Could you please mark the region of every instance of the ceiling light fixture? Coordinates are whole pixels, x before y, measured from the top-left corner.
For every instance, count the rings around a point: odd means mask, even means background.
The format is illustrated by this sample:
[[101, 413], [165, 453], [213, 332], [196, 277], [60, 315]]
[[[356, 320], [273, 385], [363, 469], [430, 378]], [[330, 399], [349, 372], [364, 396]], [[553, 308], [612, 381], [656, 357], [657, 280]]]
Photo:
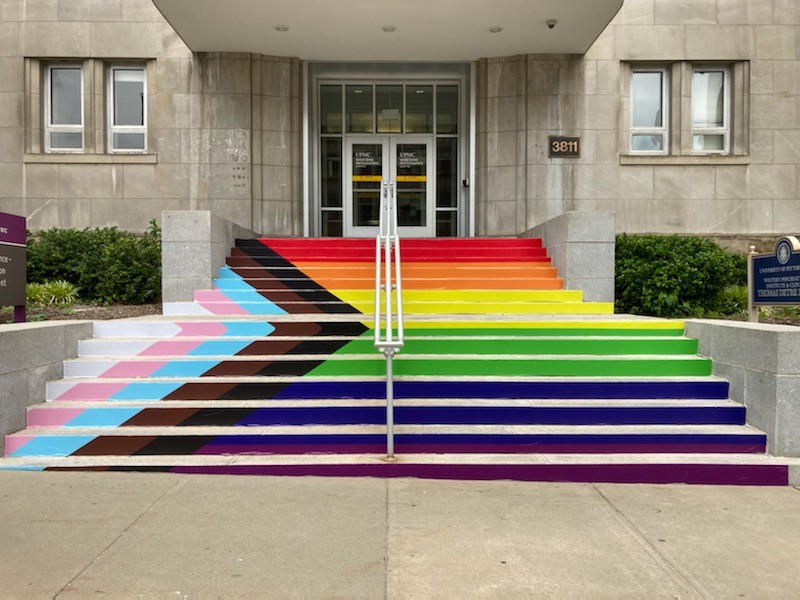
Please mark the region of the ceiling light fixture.
[[492, 33], [498, 33], [503, 31], [503, 27], [499, 26], [494, 26], [489, 28], [489, 32]]
[[397, 29], [397, 27], [393, 25], [385, 25], [381, 27], [382, 31], [389, 33], [395, 32]]
[[289, 26], [285, 25], [278, 25], [274, 27], [275, 30], [279, 32], [286, 32], [290, 30]]

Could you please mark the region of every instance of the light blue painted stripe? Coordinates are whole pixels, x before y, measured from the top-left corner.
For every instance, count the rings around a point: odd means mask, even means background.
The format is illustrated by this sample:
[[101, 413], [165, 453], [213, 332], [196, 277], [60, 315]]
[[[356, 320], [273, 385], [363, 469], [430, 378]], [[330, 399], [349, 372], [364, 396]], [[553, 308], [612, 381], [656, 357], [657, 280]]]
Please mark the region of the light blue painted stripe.
[[140, 400], [145, 401], [151, 400], [155, 401], [163, 399], [183, 385], [183, 382], [170, 383], [140, 382], [130, 384], [110, 398], [111, 401]]
[[223, 324], [228, 328], [226, 336], [239, 337], [267, 337], [277, 329], [271, 324], [266, 322], [227, 322]]
[[224, 279], [235, 278], [240, 278], [231, 268], [227, 266], [222, 266], [219, 271], [219, 277]]
[[181, 377], [198, 377], [219, 364], [220, 361], [172, 361], [156, 371], [150, 376], [154, 378]]
[[287, 312], [270, 301], [266, 301], [262, 302], [247, 302], [249, 303], [235, 302], [235, 303], [252, 315], [268, 315], [289, 314]]
[[46, 467], [43, 465], [19, 465], [17, 466], [0, 466], [0, 470], [13, 471], [44, 471]]
[[65, 427], [118, 427], [131, 418], [143, 410], [139, 408], [89, 408], [65, 424]]
[[[236, 304], [248, 311], [249, 314], [262, 315], [289, 314], [287, 312], [260, 294], [241, 277], [231, 270], [229, 278], [226, 274], [226, 288], [229, 282], [238, 281], [244, 284], [246, 287], [239, 291], [229, 291], [226, 289], [218, 289], [219, 292]], [[254, 303], [246, 306], [242, 306], [243, 301]]]
[[246, 291], [252, 291], [254, 288], [242, 279], [228, 278], [217, 278], [213, 280], [214, 287], [225, 290]]
[[230, 341], [214, 341], [202, 342], [202, 344], [187, 354], [190, 356], [233, 356], [245, 348], [252, 342], [248, 340]]
[[11, 453], [10, 457], [35, 456], [48, 456], [50, 457], [69, 456], [82, 447], [94, 440], [96, 436], [58, 436], [45, 435], [38, 436]]

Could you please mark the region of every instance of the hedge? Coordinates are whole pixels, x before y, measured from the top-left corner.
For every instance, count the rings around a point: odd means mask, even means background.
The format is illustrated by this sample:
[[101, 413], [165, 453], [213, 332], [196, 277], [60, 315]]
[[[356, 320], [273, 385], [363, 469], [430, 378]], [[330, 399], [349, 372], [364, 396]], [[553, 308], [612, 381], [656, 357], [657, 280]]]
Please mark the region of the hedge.
[[664, 317], [701, 317], [736, 310], [731, 302], [731, 286], [746, 286], [746, 257], [728, 253], [711, 240], [695, 237], [644, 235], [622, 235], [616, 238], [616, 312]]
[[27, 257], [28, 263], [28, 282], [39, 283], [56, 280], [63, 280], [77, 286], [79, 297], [84, 301], [108, 304], [112, 303], [139, 304], [159, 301], [161, 297], [161, 232], [154, 219], [147, 233], [142, 236], [119, 230], [115, 227], [77, 230], [73, 229], [50, 229], [29, 237]]

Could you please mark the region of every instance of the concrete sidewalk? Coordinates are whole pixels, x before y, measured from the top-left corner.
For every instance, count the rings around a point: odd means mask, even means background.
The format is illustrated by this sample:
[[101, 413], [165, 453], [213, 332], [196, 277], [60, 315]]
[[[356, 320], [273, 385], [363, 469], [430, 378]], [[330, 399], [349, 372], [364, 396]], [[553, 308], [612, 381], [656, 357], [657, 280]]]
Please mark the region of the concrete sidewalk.
[[134, 597], [367, 597], [371, 598], [521, 596], [711, 598], [800, 597], [800, 492], [792, 488], [558, 484], [405, 480], [177, 476], [162, 474], [0, 472], [0, 597], [72, 597], [94, 595]]

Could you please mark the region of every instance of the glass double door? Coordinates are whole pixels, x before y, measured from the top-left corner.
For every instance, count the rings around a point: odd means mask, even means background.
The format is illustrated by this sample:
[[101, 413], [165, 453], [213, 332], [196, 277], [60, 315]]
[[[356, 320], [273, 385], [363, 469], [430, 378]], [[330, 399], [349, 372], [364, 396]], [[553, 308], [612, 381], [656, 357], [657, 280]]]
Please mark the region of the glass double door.
[[400, 135], [396, 136], [368, 136], [348, 137], [346, 141], [345, 158], [345, 178], [344, 235], [350, 237], [373, 237], [377, 235], [380, 215], [380, 206], [383, 181], [392, 184], [396, 192], [399, 233], [404, 237], [434, 237], [434, 227], [433, 187], [434, 181], [433, 156], [433, 136]]

